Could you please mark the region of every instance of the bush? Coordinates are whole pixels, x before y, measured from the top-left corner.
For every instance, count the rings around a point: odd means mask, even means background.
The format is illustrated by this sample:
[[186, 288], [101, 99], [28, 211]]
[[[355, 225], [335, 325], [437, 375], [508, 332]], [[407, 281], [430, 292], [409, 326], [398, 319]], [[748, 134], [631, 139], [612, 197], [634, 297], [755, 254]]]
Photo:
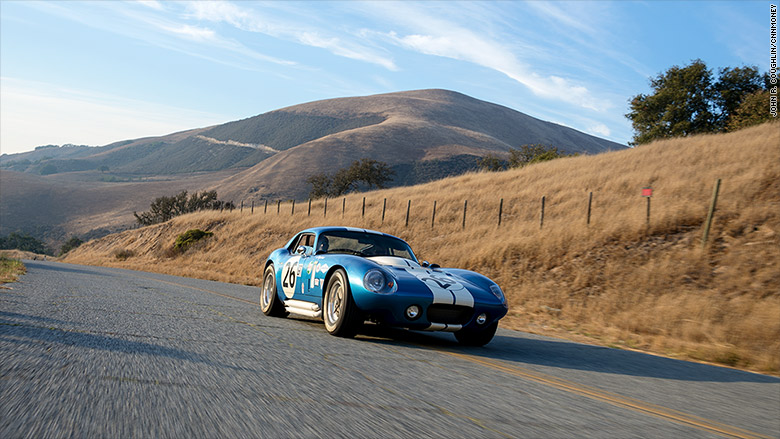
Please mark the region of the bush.
[[15, 249], [23, 251], [27, 251], [38, 254], [53, 255], [53, 253], [47, 248], [43, 242], [28, 235], [24, 235], [14, 232], [6, 237], [0, 237], [0, 249], [4, 249], [8, 250]]
[[176, 239], [174, 244], [174, 248], [183, 252], [192, 245], [200, 240], [213, 235], [213, 232], [209, 232], [198, 229], [191, 229], [184, 233], [179, 235]]
[[63, 255], [71, 250], [76, 248], [80, 246], [83, 242], [80, 238], [73, 236], [75, 237], [72, 237], [62, 245], [60, 252], [61, 255]]
[[490, 153], [479, 159], [478, 164], [481, 170], [490, 172], [501, 171], [508, 169], [519, 168], [532, 164], [538, 163], [565, 157], [571, 157], [579, 155], [578, 153], [568, 154], [551, 145], [535, 144], [526, 144], [516, 148], [510, 148], [508, 160], [504, 160], [494, 154]]
[[131, 257], [135, 256], [134, 252], [131, 250], [124, 249], [120, 250], [116, 250], [114, 253], [115, 258], [118, 260], [123, 261]]

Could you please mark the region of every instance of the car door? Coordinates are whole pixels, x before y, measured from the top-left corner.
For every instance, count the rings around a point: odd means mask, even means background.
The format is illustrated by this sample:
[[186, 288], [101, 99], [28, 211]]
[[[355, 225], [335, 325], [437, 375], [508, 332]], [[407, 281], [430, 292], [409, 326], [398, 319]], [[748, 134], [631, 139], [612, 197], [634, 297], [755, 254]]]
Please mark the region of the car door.
[[282, 269], [281, 276], [281, 284], [283, 292], [287, 298], [303, 299], [307, 293], [308, 285], [308, 274], [305, 268], [309, 263], [313, 250], [314, 235], [309, 233], [304, 233], [299, 236], [288, 249], [292, 256], [285, 263]]

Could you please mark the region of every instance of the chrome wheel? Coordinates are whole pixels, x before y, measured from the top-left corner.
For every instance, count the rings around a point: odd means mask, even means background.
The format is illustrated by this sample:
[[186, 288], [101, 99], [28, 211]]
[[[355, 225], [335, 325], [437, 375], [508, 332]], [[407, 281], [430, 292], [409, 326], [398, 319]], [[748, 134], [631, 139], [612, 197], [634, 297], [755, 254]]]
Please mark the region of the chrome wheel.
[[338, 323], [344, 302], [344, 288], [343, 283], [340, 277], [335, 277], [329, 287], [326, 302], [326, 310], [325, 314], [326, 318], [326, 326], [333, 327]]
[[260, 296], [260, 302], [261, 310], [265, 315], [279, 317], [283, 317], [287, 314], [284, 308], [282, 301], [278, 298], [277, 293], [276, 285], [275, 270], [273, 265], [269, 265], [266, 269]]
[[267, 271], [263, 286], [261, 298], [261, 306], [263, 311], [270, 309], [271, 302], [273, 297], [276, 293], [274, 283], [274, 275], [272, 271]]
[[362, 324], [361, 315], [352, 299], [346, 273], [341, 269], [337, 269], [330, 277], [327, 284], [325, 296], [323, 299], [324, 308], [323, 317], [326, 329], [332, 335], [343, 337], [353, 337], [357, 332], [360, 325]]

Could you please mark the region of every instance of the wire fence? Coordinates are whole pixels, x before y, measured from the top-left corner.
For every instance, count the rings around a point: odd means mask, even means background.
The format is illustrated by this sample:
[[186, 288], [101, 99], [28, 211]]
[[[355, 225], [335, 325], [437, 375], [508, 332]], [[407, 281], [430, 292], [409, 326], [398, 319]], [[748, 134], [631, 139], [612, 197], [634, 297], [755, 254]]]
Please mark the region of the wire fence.
[[[451, 201], [446, 222], [441, 220], [441, 206], [437, 200], [424, 204], [418, 203], [413, 205], [412, 199], [406, 199], [404, 203], [391, 203], [397, 206], [405, 205], [405, 209], [394, 209], [405, 211], [403, 218], [404, 227], [410, 227], [410, 222], [429, 221], [431, 230], [445, 222], [450, 225], [455, 221]], [[265, 199], [256, 204], [254, 200], [248, 203], [242, 201], [237, 209], [242, 213], [246, 210], [250, 214], [296, 215], [296, 202], [300, 216], [301, 203], [294, 200], [273, 200]], [[319, 215], [326, 218], [340, 215], [341, 219], [348, 214], [347, 205], [347, 196], [336, 199], [328, 198], [317, 200], [309, 199], [303, 202], [307, 217]], [[384, 224], [388, 215], [388, 198], [382, 198], [380, 203], [375, 199], [367, 201], [367, 197], [363, 196], [356, 208], [350, 205], [351, 214], [359, 212], [361, 219], [379, 220], [379, 225]], [[478, 219], [480, 224], [485, 224], [485, 209], [490, 210], [488, 223], [492, 222], [499, 228], [506, 225], [505, 199], [502, 197], [492, 203], [480, 198], [481, 211]], [[717, 179], [706, 219], [702, 245], [706, 244], [718, 197], [721, 180]], [[524, 209], [536, 209], [538, 213], [538, 229], [544, 229], [546, 211], [549, 207], [548, 196], [540, 196], [535, 208], [525, 203]], [[458, 208], [457, 219], [461, 229], [466, 229], [475, 213], [469, 211], [469, 199], [464, 199]], [[651, 187], [642, 188], [641, 197], [644, 201], [645, 223], [649, 228], [652, 214], [651, 200], [653, 192]], [[587, 201], [583, 205], [582, 219], [587, 226], [592, 225], [594, 195], [592, 191], [587, 193]], [[381, 205], [381, 209], [373, 209]]]

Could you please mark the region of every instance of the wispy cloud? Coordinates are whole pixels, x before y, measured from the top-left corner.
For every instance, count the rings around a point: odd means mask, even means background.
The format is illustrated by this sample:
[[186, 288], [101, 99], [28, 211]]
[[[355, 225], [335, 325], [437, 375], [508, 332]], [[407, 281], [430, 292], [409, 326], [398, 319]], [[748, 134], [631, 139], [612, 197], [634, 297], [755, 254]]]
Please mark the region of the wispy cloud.
[[519, 58], [514, 51], [501, 41], [473, 31], [467, 27], [455, 21], [444, 19], [429, 13], [426, 9], [402, 3], [394, 3], [390, 5], [379, 4], [377, 12], [389, 17], [413, 31], [403, 34], [399, 31], [389, 32], [388, 37], [398, 45], [407, 49], [428, 55], [434, 55], [473, 63], [497, 71], [522, 84], [538, 96], [546, 98], [570, 102], [582, 107], [597, 111], [601, 111], [611, 106], [609, 102], [594, 95], [586, 86], [573, 80], [556, 75], [545, 75], [534, 72], [530, 66]]
[[201, 21], [224, 22], [240, 30], [264, 34], [276, 38], [295, 42], [302, 45], [324, 49], [338, 56], [378, 65], [392, 71], [399, 69], [386, 51], [362, 43], [360, 38], [350, 38], [350, 33], [342, 33], [338, 35], [332, 31], [318, 28], [311, 23], [301, 23], [273, 16], [270, 10], [261, 12], [254, 9], [245, 8], [233, 3], [225, 2], [190, 2], [188, 6], [189, 16]]
[[80, 4], [81, 8], [75, 9], [53, 2], [31, 2], [25, 4], [47, 13], [71, 20], [93, 28], [146, 42], [151, 45], [197, 57], [232, 67], [250, 70], [263, 70], [263, 65], [252, 64], [250, 60], [280, 65], [295, 66], [296, 62], [267, 55], [251, 49], [238, 41], [220, 36], [212, 29], [194, 25], [178, 20], [169, 13], [157, 13], [164, 9], [162, 5], [142, 9], [133, 7], [137, 4], [150, 5], [145, 3], [135, 2], [127, 4], [111, 2], [92, 2]]

